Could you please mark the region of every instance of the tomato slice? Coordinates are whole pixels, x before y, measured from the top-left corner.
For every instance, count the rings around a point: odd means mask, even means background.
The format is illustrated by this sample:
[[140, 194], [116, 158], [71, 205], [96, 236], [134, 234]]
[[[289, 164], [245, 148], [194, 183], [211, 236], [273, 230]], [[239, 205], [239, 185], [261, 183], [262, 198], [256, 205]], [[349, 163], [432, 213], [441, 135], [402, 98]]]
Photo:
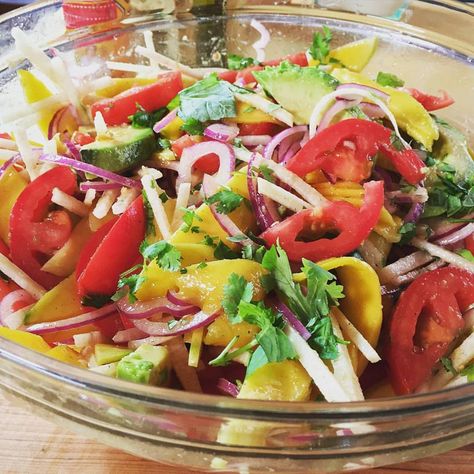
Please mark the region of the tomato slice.
[[61, 281], [61, 277], [40, 270], [46, 260], [45, 256], [50, 255], [64, 245], [70, 234], [72, 226], [68, 213], [61, 211], [48, 212], [51, 204], [52, 191], [55, 187], [70, 195], [76, 191], [76, 175], [68, 168], [56, 167], [43, 174], [26, 186], [13, 207], [10, 218], [10, 226], [11, 246], [10, 250], [12, 261], [37, 282], [49, 290]]
[[233, 83], [236, 81], [237, 77], [237, 75], [239, 71], [235, 70], [227, 70], [229, 71], [220, 72], [218, 75], [218, 77], [222, 80], [232, 83]]
[[410, 394], [429, 378], [434, 366], [446, 353], [465, 325], [463, 314], [474, 302], [474, 275], [467, 271], [452, 267], [446, 267], [421, 274], [401, 295], [393, 315], [390, 326], [390, 341], [386, 355], [390, 369], [389, 373], [392, 386], [397, 394]]
[[292, 158], [287, 162], [287, 168], [302, 177], [313, 171], [321, 170], [335, 179], [359, 182], [369, 177], [372, 166], [371, 158], [379, 151], [386, 155], [406, 181], [411, 184], [417, 184], [424, 176], [423, 170], [424, 163], [413, 150], [397, 151], [391, 143], [391, 130], [377, 123], [360, 119], [348, 119], [337, 123], [323, 130], [306, 143], [304, 147]]
[[[194, 169], [195, 168], [203, 173], [212, 174], [216, 173], [219, 168], [219, 157], [215, 154], [208, 154], [199, 159], [194, 165]], [[184, 149], [206, 140], [206, 138], [191, 136], [186, 134], [174, 141], [171, 146], [172, 151], [180, 158], [182, 154]]]
[[442, 95], [438, 97], [433, 95], [427, 94], [414, 88], [407, 89], [412, 96], [412, 97], [420, 103], [428, 111], [433, 111], [445, 108], [451, 105], [455, 102], [453, 98], [448, 95], [446, 91], [441, 91]]
[[82, 146], [86, 145], [95, 141], [94, 137], [87, 133], [77, 132], [77, 131], [73, 134], [72, 138], [73, 142], [81, 146]]
[[[129, 268], [140, 258], [139, 247], [145, 236], [145, 215], [142, 197], [140, 195], [112, 225], [106, 224], [106, 229], [101, 228], [86, 245], [80, 257], [76, 271], [78, 278], [78, 292], [81, 297], [108, 296], [112, 295], [116, 290], [120, 274]], [[98, 241], [95, 251], [90, 252]]]
[[[304, 210], [297, 213], [281, 222], [275, 224], [266, 230], [261, 236], [269, 246], [278, 242], [286, 252], [290, 260], [299, 261], [304, 258], [314, 261], [318, 261], [333, 257], [339, 257], [355, 250], [368, 236], [378, 221], [383, 206], [384, 198], [383, 181], [373, 181], [364, 184], [365, 195], [363, 204], [360, 209], [347, 202], [342, 201], [326, 202], [322, 208], [317, 210]], [[332, 239], [323, 237], [312, 241], [296, 240], [300, 233], [308, 229], [312, 233], [316, 230], [323, 233], [337, 231], [338, 235]]]
[[474, 255], [474, 234], [472, 234], [466, 238], [464, 242], [465, 242], [465, 248], [468, 250]]
[[244, 124], [246, 123], [239, 124], [240, 133], [239, 134], [243, 136], [250, 135], [268, 135], [273, 136], [282, 130], [281, 126], [277, 124], [268, 122], [263, 122], [261, 123], [256, 123]]
[[308, 62], [307, 57], [305, 52], [300, 52], [295, 54], [286, 56], [285, 57], [273, 60], [265, 61], [263, 63], [264, 66], [278, 66], [281, 62], [286, 61], [299, 66], [304, 67], [308, 66]]
[[170, 72], [159, 77], [156, 83], [141, 87], [136, 87], [123, 92], [114, 97], [101, 100], [91, 105], [91, 111], [93, 118], [97, 112], [101, 112], [107, 125], [119, 125], [129, 122], [129, 116], [133, 115], [137, 110], [138, 105], [148, 112], [151, 112], [166, 106], [183, 88], [181, 73], [177, 72]]

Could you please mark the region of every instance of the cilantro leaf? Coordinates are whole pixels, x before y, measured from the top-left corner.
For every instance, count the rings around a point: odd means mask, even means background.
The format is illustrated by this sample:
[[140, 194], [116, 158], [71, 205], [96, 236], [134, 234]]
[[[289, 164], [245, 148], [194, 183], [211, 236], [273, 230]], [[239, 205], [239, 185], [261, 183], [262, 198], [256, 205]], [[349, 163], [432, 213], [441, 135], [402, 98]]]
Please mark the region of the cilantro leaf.
[[416, 232], [416, 224], [411, 222], [407, 222], [402, 225], [399, 230], [399, 234], [401, 235], [400, 244], [406, 244], [411, 241], [414, 236], [415, 238]]
[[472, 364], [465, 367], [465, 368], [460, 371], [460, 375], [467, 376], [468, 383], [469, 382], [474, 382], [474, 364]]
[[138, 109], [136, 113], [128, 117], [131, 122], [132, 128], [153, 128], [156, 122], [162, 119], [168, 112], [167, 108], [161, 108], [157, 110], [152, 112], [148, 112], [141, 108], [137, 107]]
[[263, 348], [260, 345], [253, 353], [249, 361], [247, 368], [245, 378], [249, 377], [256, 370], [262, 366], [268, 363], [269, 361]]
[[227, 59], [228, 61], [228, 68], [232, 70], [241, 70], [251, 66], [258, 66], [260, 63], [256, 60], [252, 58], [248, 57], [244, 57], [234, 54], [230, 54]]
[[467, 249], [460, 249], [456, 251], [456, 253], [464, 258], [469, 261], [474, 263], [474, 256], [471, 251], [470, 251]]
[[205, 127], [203, 123], [196, 119], [192, 118], [188, 118], [181, 127], [182, 130], [186, 132], [190, 135], [203, 135]]
[[140, 273], [127, 276], [121, 276], [118, 282], [117, 286], [118, 292], [113, 296], [113, 300], [121, 299], [120, 297], [124, 296], [120, 290], [128, 286], [128, 298], [131, 303], [137, 302], [136, 293], [141, 286], [146, 280], [145, 276]]
[[95, 294], [91, 294], [93, 295], [87, 295], [82, 298], [81, 303], [84, 306], [88, 306], [96, 308], [100, 308], [102, 307], [109, 302], [111, 298], [109, 296], [105, 295]]
[[171, 143], [169, 139], [160, 137], [157, 141], [158, 146], [161, 150], [168, 149], [171, 147]]
[[170, 271], [178, 271], [181, 265], [181, 254], [179, 250], [171, 244], [164, 240], [155, 243], [149, 244], [145, 241], [142, 244], [140, 248], [140, 252], [143, 256], [146, 263], [148, 263], [155, 260], [162, 269]]
[[323, 26], [323, 32], [321, 33], [318, 32], [314, 34], [312, 44], [309, 51], [313, 59], [317, 60], [323, 64], [327, 63], [327, 57], [330, 51], [330, 45], [332, 38], [332, 32], [327, 26]]
[[401, 87], [406, 83], [401, 79], [393, 74], [380, 71], [377, 75], [376, 82], [381, 85], [384, 86], [388, 86], [396, 88], [397, 87]]
[[181, 208], [184, 212], [184, 214], [182, 218], [184, 223], [184, 225], [182, 229], [182, 231], [186, 233], [190, 231], [193, 233], [195, 233], [199, 232], [199, 228], [197, 226], [193, 226], [194, 221], [202, 222], [203, 219], [193, 210], [185, 208]]
[[224, 295], [222, 303], [222, 306], [229, 320], [232, 324], [243, 321], [242, 319], [238, 314], [238, 310], [240, 301], [251, 302], [253, 295], [253, 285], [251, 282], [247, 282], [244, 277], [240, 276], [236, 273], [232, 273], [229, 278], [227, 283], [224, 287]]
[[232, 84], [225, 81], [219, 80], [216, 74], [212, 74], [197, 82], [179, 93], [179, 101], [180, 101], [178, 113], [179, 117], [185, 121], [191, 118], [201, 122], [213, 120], [219, 120], [223, 118], [236, 116], [236, 107]]
[[215, 241], [219, 238], [216, 236], [211, 236], [207, 234], [206, 234], [203, 239], [201, 243], [204, 243], [202, 244], [215, 248], [217, 245]]
[[238, 208], [244, 199], [244, 197], [234, 192], [229, 189], [222, 189], [215, 194], [209, 197], [205, 202], [210, 205], [216, 204], [216, 209], [218, 213], [223, 214], [228, 214], [234, 210]]
[[450, 358], [448, 357], [442, 357], [440, 360], [445, 370], [455, 376], [457, 375], [457, 372], [454, 367]]
[[238, 254], [232, 250], [221, 241], [219, 241], [214, 250], [214, 256], [217, 260], [228, 259], [235, 259], [239, 258], [239, 254]]
[[395, 132], [391, 132], [390, 138], [390, 142], [393, 147], [398, 151], [402, 151], [405, 149], [403, 143]]
[[143, 189], [142, 194], [146, 219], [146, 236], [152, 235], [156, 235], [155, 231], [154, 218], [153, 210], [152, 209], [145, 191]]

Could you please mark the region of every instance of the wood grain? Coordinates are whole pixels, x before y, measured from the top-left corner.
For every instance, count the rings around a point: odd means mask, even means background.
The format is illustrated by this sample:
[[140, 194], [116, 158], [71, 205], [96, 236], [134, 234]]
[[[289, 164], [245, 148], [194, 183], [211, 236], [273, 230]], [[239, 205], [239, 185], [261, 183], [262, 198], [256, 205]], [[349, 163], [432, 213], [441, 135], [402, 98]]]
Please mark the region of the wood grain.
[[[41, 418], [32, 415], [25, 410], [9, 403], [0, 394], [0, 473], [5, 474], [114, 474], [118, 473], [137, 474], [192, 474], [180, 468], [174, 468], [135, 457], [120, 451], [78, 436]], [[451, 474], [474, 474], [474, 444], [442, 455], [369, 471], [357, 471], [363, 474], [389, 474], [412, 473]]]

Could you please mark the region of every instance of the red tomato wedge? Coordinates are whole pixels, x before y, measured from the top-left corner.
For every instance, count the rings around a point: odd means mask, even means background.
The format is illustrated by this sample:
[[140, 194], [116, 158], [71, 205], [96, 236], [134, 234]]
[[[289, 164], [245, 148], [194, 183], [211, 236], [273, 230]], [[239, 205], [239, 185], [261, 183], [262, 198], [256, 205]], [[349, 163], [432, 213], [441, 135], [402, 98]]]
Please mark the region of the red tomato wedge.
[[474, 275], [467, 271], [452, 267], [446, 267], [422, 274], [401, 294], [392, 318], [390, 328], [390, 341], [386, 355], [390, 369], [389, 373], [392, 386], [397, 394], [410, 394], [430, 377], [433, 367], [446, 353], [465, 325], [463, 314], [474, 301]]
[[470, 236], [465, 239], [465, 246], [467, 250], [469, 250], [474, 256], [474, 234], [471, 234]]
[[180, 72], [171, 72], [162, 75], [158, 78], [156, 83], [141, 87], [136, 87], [123, 92], [110, 99], [104, 99], [94, 103], [91, 107], [91, 113], [93, 118], [97, 112], [101, 112], [107, 125], [119, 125], [129, 122], [129, 116], [134, 114], [137, 110], [137, 104], [147, 112], [151, 112], [166, 106], [183, 88], [182, 76]]
[[[78, 292], [81, 297], [106, 296], [112, 295], [116, 290], [120, 274], [132, 266], [139, 257], [139, 247], [145, 236], [145, 227], [146, 221], [142, 197], [140, 195], [118, 219], [111, 224], [107, 222], [106, 229], [102, 228], [89, 240], [81, 254], [76, 271], [78, 278]], [[95, 251], [92, 251], [95, 246]]]
[[412, 97], [420, 103], [428, 111], [433, 111], [445, 108], [451, 105], [455, 102], [453, 98], [448, 95], [446, 91], [441, 91], [442, 95], [438, 96], [427, 94], [414, 88], [407, 89], [412, 96]]
[[239, 124], [240, 133], [239, 134], [243, 136], [248, 135], [267, 135], [274, 136], [283, 129], [280, 125], [268, 122], [260, 122], [262, 123], [244, 124]]
[[285, 57], [273, 60], [264, 61], [263, 64], [265, 66], [278, 66], [281, 62], [286, 61], [299, 66], [304, 67], [308, 66], [308, 62], [307, 57], [305, 52], [300, 52], [295, 54], [285, 56]]
[[34, 280], [49, 290], [61, 281], [61, 277], [40, 270], [47, 259], [46, 256], [61, 248], [67, 240], [71, 232], [72, 226], [69, 216], [65, 211], [57, 211], [49, 212], [53, 188], [57, 188], [70, 195], [74, 194], [76, 187], [76, 175], [68, 168], [56, 167], [43, 174], [30, 183], [19, 196], [11, 212], [10, 220], [11, 246], [10, 250], [12, 261], [28, 274]]
[[337, 123], [323, 130], [306, 143], [304, 147], [292, 158], [288, 161], [287, 166], [289, 170], [302, 177], [313, 171], [321, 170], [334, 179], [359, 182], [369, 177], [372, 165], [371, 160], [379, 150], [390, 159], [397, 170], [409, 184], [417, 184], [424, 176], [423, 169], [425, 165], [413, 150], [396, 150], [390, 141], [392, 132], [391, 130], [377, 123], [360, 119], [348, 119]]
[[[299, 212], [279, 223], [275, 224], [266, 230], [261, 236], [269, 246], [279, 242], [281, 246], [286, 252], [290, 260], [299, 261], [304, 258], [314, 261], [318, 261], [333, 257], [339, 257], [355, 250], [368, 236], [378, 221], [384, 200], [383, 181], [372, 181], [364, 185], [365, 195], [363, 204], [360, 209], [344, 201], [327, 202], [321, 209], [315, 210], [308, 209]], [[319, 238], [311, 241], [311, 235], [316, 231], [320, 233], [337, 232], [337, 236], [333, 238]], [[304, 231], [308, 231], [308, 238], [304, 242], [296, 238]]]
[[[194, 164], [194, 168], [204, 173], [211, 174], [216, 173], [219, 168], [219, 157], [215, 154], [211, 153], [202, 157]], [[171, 146], [172, 151], [180, 158], [182, 154], [184, 149], [194, 145], [203, 141], [209, 140], [205, 138], [191, 136], [186, 134], [181, 137], [173, 142]]]

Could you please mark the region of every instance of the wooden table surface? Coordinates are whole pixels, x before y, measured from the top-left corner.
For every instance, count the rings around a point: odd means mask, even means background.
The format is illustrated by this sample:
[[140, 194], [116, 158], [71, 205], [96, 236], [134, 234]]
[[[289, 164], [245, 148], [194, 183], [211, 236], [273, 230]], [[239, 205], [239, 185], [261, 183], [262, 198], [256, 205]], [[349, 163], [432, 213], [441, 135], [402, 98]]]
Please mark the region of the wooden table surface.
[[[41, 418], [32, 415], [22, 408], [13, 405], [5, 400], [0, 393], [0, 474], [114, 474], [118, 473], [137, 474], [192, 474], [180, 468], [173, 468], [135, 457], [120, 451], [78, 436]], [[424, 473], [439, 474], [474, 474], [474, 444], [466, 447], [445, 454], [416, 461], [368, 471], [357, 471], [364, 474]]]

